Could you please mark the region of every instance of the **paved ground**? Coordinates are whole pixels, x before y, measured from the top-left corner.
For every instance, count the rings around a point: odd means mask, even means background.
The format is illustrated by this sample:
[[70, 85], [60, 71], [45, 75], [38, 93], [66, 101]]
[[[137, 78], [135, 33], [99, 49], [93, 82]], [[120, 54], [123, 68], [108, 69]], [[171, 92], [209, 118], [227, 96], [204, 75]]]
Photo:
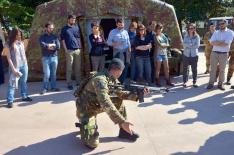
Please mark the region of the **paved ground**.
[[215, 89], [211, 91], [207, 91], [205, 87], [208, 81], [208, 75], [201, 74], [205, 71], [204, 58], [203, 53], [200, 53], [199, 62], [199, 78], [198, 80], [199, 88], [194, 88], [190, 87], [186, 89], [181, 87], [182, 76], [172, 79], [177, 82], [176, 93], [169, 93], [165, 95], [155, 94], [147, 97], [146, 102], [141, 104], [129, 101], [125, 101], [128, 111], [129, 120], [134, 123], [134, 128], [141, 136], [137, 142], [131, 143], [121, 140], [116, 137], [118, 132], [118, 127], [112, 123], [106, 114], [101, 114], [98, 118], [101, 144], [96, 150], [90, 151], [81, 145], [79, 137], [76, 137], [78, 131], [74, 126], [74, 122], [76, 122], [74, 98], [71, 91], [66, 90], [65, 81], [59, 82], [59, 86], [63, 91], [56, 93], [50, 93], [43, 96], [39, 95], [41, 83], [29, 83], [29, 87], [30, 93], [34, 100], [32, 103], [25, 103], [18, 100], [15, 104], [13, 109], [7, 109], [5, 106], [6, 85], [0, 86], [0, 154], [11, 155], [77, 155], [84, 154], [95, 155], [102, 154], [127, 155], [125, 154], [144, 155], [233, 155], [234, 149], [234, 91], [227, 88], [226, 92]]

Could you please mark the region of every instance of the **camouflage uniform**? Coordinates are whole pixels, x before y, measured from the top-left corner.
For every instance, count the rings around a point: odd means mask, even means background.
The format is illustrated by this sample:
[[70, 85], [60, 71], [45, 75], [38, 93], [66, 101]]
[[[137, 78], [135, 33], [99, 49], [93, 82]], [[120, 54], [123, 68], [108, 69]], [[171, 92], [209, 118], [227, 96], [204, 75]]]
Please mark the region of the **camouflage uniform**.
[[204, 37], [205, 49], [206, 64], [206, 71], [209, 71], [210, 67], [210, 57], [212, 50], [212, 46], [209, 41], [209, 40], [211, 37], [213, 33], [210, 32], [212, 31], [210, 31], [206, 33]]
[[122, 103], [123, 99], [137, 100], [138, 99], [136, 94], [133, 94], [127, 91], [118, 90], [118, 89], [113, 90], [109, 88], [108, 84], [116, 84], [117, 80], [109, 77], [108, 71], [105, 71], [98, 73], [91, 78], [90, 79], [79, 94], [74, 93], [77, 98], [76, 102], [77, 112], [76, 114], [81, 124], [81, 139], [84, 144], [89, 147], [94, 148], [98, 146], [99, 142], [99, 135], [97, 129], [97, 125], [96, 118], [97, 114], [104, 112], [108, 114], [110, 118], [115, 124], [119, 124], [123, 123], [127, 119], [127, 115], [125, 107]]
[[[205, 49], [206, 64], [206, 72], [208, 71], [209, 73], [210, 69], [210, 58], [213, 46], [211, 45], [209, 41], [213, 34], [214, 33], [210, 33], [212, 32], [210, 31], [206, 33], [204, 37]], [[219, 65], [217, 65], [216, 77], [216, 81], [217, 80], [219, 73]]]
[[[234, 71], [234, 39], [231, 45], [229, 55], [230, 57], [229, 62], [229, 66], [227, 76], [227, 83], [229, 83]], [[227, 27], [230, 29], [233, 31], [234, 31], [234, 25], [232, 24], [231, 24]]]

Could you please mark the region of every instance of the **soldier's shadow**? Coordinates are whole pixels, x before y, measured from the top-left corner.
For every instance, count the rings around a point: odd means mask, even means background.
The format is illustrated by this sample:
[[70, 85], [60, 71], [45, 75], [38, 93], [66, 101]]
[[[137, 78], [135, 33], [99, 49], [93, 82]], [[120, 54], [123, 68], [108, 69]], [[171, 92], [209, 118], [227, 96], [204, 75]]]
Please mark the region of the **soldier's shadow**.
[[44, 141], [33, 144], [26, 146], [21, 146], [10, 151], [4, 154], [5, 155], [78, 155], [90, 152], [91, 150], [85, 147], [81, 142], [79, 138], [76, 138], [77, 132], [72, 132], [74, 133], [69, 133], [61, 136], [45, 140]]
[[126, 139], [121, 139], [117, 137], [101, 137], [99, 138], [100, 142], [100, 143], [104, 143], [117, 142], [133, 143], [135, 142], [132, 142]]
[[[4, 155], [79, 155], [87, 153], [92, 153], [92, 151], [94, 151], [93, 155], [100, 154], [108, 154], [111, 152], [119, 150], [125, 148], [123, 147], [117, 148], [115, 149], [105, 150], [101, 152], [95, 154], [95, 150], [89, 149], [83, 145], [80, 139], [81, 138], [76, 136], [80, 133], [76, 132], [72, 132], [61, 136], [45, 140], [44, 141], [33, 144], [26, 146], [20, 146], [8, 152], [4, 153]], [[106, 143], [119, 141], [124, 142], [128, 142], [127, 140], [123, 140], [118, 138], [119, 137], [100, 137], [100, 143]]]

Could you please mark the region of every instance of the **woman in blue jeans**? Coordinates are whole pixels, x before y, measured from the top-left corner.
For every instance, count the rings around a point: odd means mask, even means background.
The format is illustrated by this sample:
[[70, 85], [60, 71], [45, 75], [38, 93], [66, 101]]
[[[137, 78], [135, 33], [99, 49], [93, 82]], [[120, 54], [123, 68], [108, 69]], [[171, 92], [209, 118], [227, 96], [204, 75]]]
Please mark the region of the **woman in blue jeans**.
[[7, 58], [9, 65], [9, 82], [7, 94], [7, 106], [8, 108], [12, 108], [14, 99], [15, 89], [19, 88], [18, 87], [18, 83], [19, 81], [21, 91], [22, 101], [27, 101], [29, 102], [33, 100], [29, 97], [28, 98], [27, 88], [28, 68], [24, 45], [23, 40], [22, 42], [23, 38], [22, 32], [18, 29], [13, 29], [10, 34], [8, 44]]
[[[138, 25], [137, 32], [134, 43], [135, 47], [135, 52], [136, 50], [135, 57], [136, 55], [136, 60], [138, 75], [138, 81], [141, 82], [146, 82], [150, 83], [151, 81], [151, 71], [150, 54], [150, 50], [152, 47], [151, 41], [149, 37], [146, 36], [146, 29], [144, 25], [143, 24], [139, 24], [141, 25]], [[145, 78], [144, 76], [145, 74]]]
[[184, 47], [183, 58], [183, 87], [187, 87], [187, 83], [189, 76], [189, 66], [190, 64], [192, 69], [193, 83], [193, 87], [197, 88], [198, 86], [196, 82], [197, 82], [197, 72], [198, 54], [198, 49], [200, 45], [200, 38], [196, 31], [196, 26], [194, 23], [190, 23], [187, 27], [187, 32], [185, 36], [184, 37], [183, 43]]

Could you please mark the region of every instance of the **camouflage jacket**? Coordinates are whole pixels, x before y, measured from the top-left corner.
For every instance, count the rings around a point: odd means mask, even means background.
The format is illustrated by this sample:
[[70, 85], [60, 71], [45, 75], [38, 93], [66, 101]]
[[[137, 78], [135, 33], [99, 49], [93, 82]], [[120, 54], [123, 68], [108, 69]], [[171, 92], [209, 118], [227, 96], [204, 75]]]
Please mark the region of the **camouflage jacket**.
[[208, 50], [212, 50], [212, 46], [209, 41], [213, 33], [210, 32], [212, 31], [208, 31], [204, 36], [204, 41], [203, 39], [206, 49]]
[[[110, 91], [108, 84], [114, 84], [118, 83], [118, 80], [113, 80], [113, 79], [109, 77], [108, 71], [104, 71], [99, 73], [98, 73], [92, 78], [91, 78], [85, 86], [80, 96], [80, 101], [82, 105], [84, 108], [81, 109], [86, 110], [82, 112], [85, 113], [97, 114], [102, 112], [106, 112], [114, 123], [119, 124], [124, 123], [125, 119], [120, 113], [112, 101], [111, 97], [111, 93], [114, 91]], [[115, 90], [115, 95], [122, 100], [125, 99], [137, 100], [137, 95], [130, 92], [129, 91]]]
[[[234, 55], [234, 41], [233, 39], [230, 49], [230, 53], [233, 57]], [[228, 28], [233, 31], [234, 31], [234, 25], [233, 24], [229, 24], [231, 25], [228, 25]]]

